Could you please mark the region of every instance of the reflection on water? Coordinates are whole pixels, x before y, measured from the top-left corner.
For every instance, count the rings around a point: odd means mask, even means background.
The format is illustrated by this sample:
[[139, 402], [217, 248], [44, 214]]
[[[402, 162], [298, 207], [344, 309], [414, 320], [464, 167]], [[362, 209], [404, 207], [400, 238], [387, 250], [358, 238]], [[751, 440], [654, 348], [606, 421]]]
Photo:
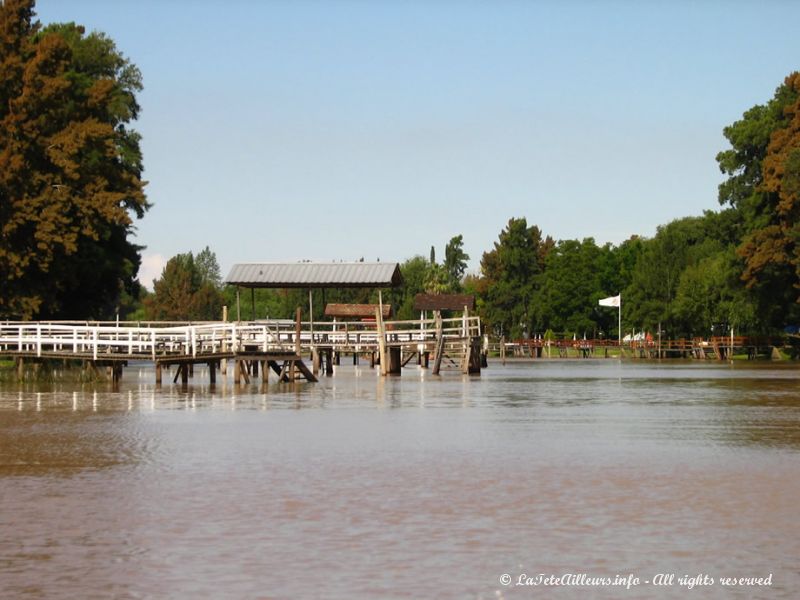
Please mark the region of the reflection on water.
[[[741, 597], [794, 598], [800, 582], [800, 526], [796, 517], [800, 439], [800, 372], [793, 366], [597, 361], [493, 364], [480, 378], [409, 370], [398, 378], [381, 378], [368, 368], [345, 367], [316, 384], [209, 385], [201, 368], [188, 386], [155, 386], [152, 368], [127, 369], [119, 391], [100, 384], [0, 384], [0, 584], [3, 597], [450, 598], [541, 598], [543, 590], [502, 586], [501, 574], [580, 573], [597, 576], [633, 573], [644, 578], [659, 573], [745, 577], [773, 575], [772, 587], [746, 589]], [[640, 588], [629, 592], [631, 598], [677, 595], [681, 589]], [[731, 591], [718, 586], [694, 591], [706, 597], [728, 597]], [[546, 589], [547, 597], [575, 597], [576, 589]], [[620, 597], [617, 590], [592, 589], [591, 597]]]

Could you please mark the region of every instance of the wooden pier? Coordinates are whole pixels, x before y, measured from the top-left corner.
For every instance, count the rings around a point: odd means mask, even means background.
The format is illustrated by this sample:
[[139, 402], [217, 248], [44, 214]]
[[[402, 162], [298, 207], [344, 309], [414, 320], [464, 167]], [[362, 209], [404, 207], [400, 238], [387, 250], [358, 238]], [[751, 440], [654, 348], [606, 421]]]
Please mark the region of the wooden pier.
[[[14, 358], [22, 375], [26, 362], [58, 359], [82, 361], [91, 368], [108, 367], [113, 381], [119, 381], [123, 368], [131, 361], [150, 361], [154, 363], [157, 383], [161, 383], [164, 368], [177, 367], [173, 381], [187, 383], [195, 364], [207, 364], [211, 383], [215, 383], [218, 369], [227, 374], [232, 362], [235, 382], [248, 382], [259, 375], [265, 383], [272, 371], [282, 383], [299, 380], [316, 381], [320, 371], [332, 376], [334, 364], [338, 364], [342, 355], [352, 355], [355, 364], [361, 358], [368, 358], [371, 366], [378, 366], [382, 375], [396, 375], [415, 358], [423, 368], [430, 366], [434, 375], [447, 368], [457, 369], [463, 373], [481, 373], [480, 318], [466, 314], [460, 317], [444, 319], [437, 315], [433, 318], [408, 321], [384, 321], [382, 311], [377, 311], [372, 322], [302, 322], [298, 314], [295, 320], [270, 320], [228, 323], [218, 322], [172, 324], [156, 323], [74, 322], [0, 322], [0, 358]], [[303, 358], [310, 357], [311, 367]]]
[[735, 336], [717, 336], [709, 338], [683, 338], [671, 340], [637, 340], [620, 343], [616, 340], [602, 339], [562, 339], [544, 340], [540, 338], [522, 339], [507, 341], [503, 338], [489, 345], [489, 350], [493, 351], [503, 359], [507, 357], [526, 358], [589, 358], [599, 356], [608, 357], [611, 351], [626, 358], [645, 359], [690, 358], [704, 360], [727, 360], [736, 355], [745, 355], [749, 361], [758, 357], [776, 357], [784, 341], [779, 338]]

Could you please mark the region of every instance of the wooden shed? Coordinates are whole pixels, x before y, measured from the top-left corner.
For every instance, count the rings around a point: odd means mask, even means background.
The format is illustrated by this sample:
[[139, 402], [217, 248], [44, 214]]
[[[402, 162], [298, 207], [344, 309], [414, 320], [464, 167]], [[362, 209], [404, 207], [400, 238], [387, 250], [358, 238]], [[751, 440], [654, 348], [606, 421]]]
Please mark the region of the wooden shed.
[[466, 305], [468, 310], [474, 310], [475, 304], [475, 296], [467, 294], [416, 294], [414, 301], [414, 310], [423, 311], [432, 311], [451, 310], [462, 311]]
[[[339, 319], [375, 320], [376, 311], [380, 305], [376, 304], [346, 304], [330, 303], [326, 305], [324, 314], [328, 317]], [[383, 319], [389, 319], [392, 315], [392, 306], [387, 304], [382, 306], [382, 315]]]

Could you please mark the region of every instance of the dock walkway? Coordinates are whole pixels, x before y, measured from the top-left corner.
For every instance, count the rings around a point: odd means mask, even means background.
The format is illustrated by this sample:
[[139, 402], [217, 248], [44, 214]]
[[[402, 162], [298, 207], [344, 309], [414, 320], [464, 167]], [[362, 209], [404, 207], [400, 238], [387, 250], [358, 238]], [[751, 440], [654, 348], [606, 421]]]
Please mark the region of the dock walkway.
[[[234, 361], [236, 381], [258, 374], [259, 365], [265, 380], [270, 369], [278, 374], [281, 381], [303, 378], [313, 382], [321, 368], [329, 375], [342, 354], [352, 354], [356, 362], [359, 356], [369, 356], [371, 366], [379, 364], [383, 374], [396, 374], [415, 357], [425, 367], [434, 356], [434, 374], [443, 366], [455, 365], [465, 373], [480, 372], [480, 344], [481, 326], [479, 317], [465, 315], [449, 319], [438, 318], [401, 321], [345, 322], [303, 322], [299, 320], [270, 320], [242, 322], [165, 323], [149, 322], [0, 322], [0, 357], [15, 358], [22, 369], [25, 360], [60, 359], [88, 361], [94, 366], [110, 366], [115, 380], [121, 376], [121, 368], [129, 361], [149, 360], [156, 364], [156, 379], [160, 382], [162, 366], [178, 365], [177, 381], [179, 375], [185, 383], [192, 364], [208, 364], [212, 383], [222, 361]], [[312, 369], [303, 362], [304, 355], [311, 356]]]

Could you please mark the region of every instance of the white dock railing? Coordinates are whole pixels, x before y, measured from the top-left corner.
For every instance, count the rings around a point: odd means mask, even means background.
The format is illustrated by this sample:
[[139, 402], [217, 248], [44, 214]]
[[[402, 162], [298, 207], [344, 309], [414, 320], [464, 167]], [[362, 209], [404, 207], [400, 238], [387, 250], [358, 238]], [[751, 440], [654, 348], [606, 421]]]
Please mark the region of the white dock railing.
[[[288, 320], [245, 322], [209, 322], [190, 324], [90, 322], [0, 322], [0, 355], [54, 356], [99, 359], [158, 359], [176, 357], [199, 359], [230, 356], [240, 353], [294, 352], [296, 348], [297, 322]], [[425, 319], [406, 321], [388, 321], [383, 323], [385, 344], [421, 348], [435, 343], [441, 336], [447, 341], [457, 342], [480, 336], [480, 321], [478, 317], [459, 317], [447, 319]], [[375, 322], [301, 322], [300, 327], [300, 349], [305, 351], [315, 347], [329, 347], [339, 351], [367, 352], [378, 348], [379, 334]]]

